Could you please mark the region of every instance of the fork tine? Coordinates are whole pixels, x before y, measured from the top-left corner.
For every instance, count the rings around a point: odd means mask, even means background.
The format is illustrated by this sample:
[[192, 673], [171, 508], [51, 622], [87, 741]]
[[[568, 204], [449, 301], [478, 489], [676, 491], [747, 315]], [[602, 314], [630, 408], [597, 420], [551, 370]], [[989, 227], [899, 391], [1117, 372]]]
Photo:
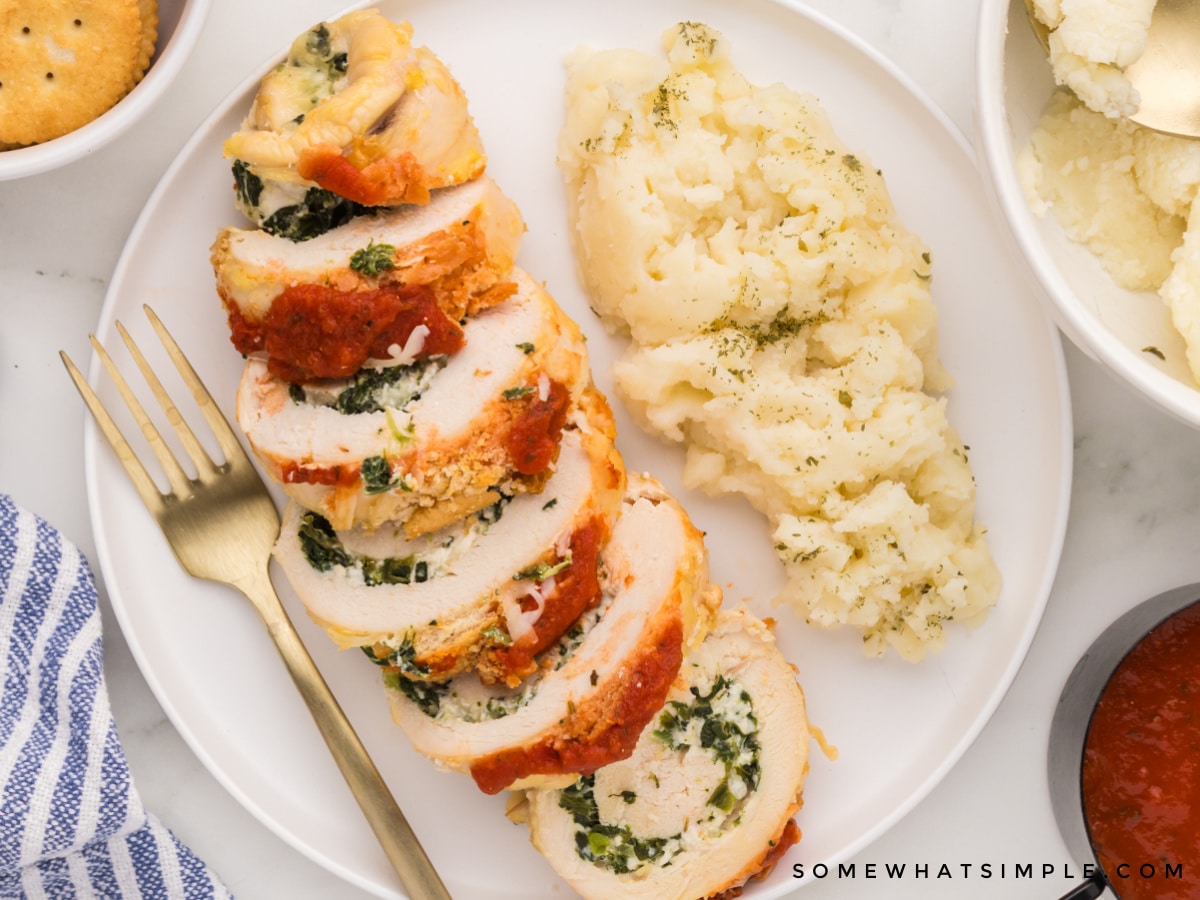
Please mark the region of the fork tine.
[[249, 458], [228, 421], [220, 411], [213, 398], [176, 342], [152, 308], [144, 304], [143, 309], [180, 374], [191, 391], [196, 402], [225, 456], [226, 461], [232, 464], [236, 459], [249, 464]]
[[89, 335], [89, 339], [102, 363], [134, 417], [150, 447], [165, 473], [173, 491], [181, 499], [192, 495], [192, 487], [188, 477], [166, 444], [162, 437], [104, 347], [94, 335]]
[[156, 374], [137, 345], [121, 323], [117, 322], [116, 327], [125, 344], [176, 434], [193, 463], [202, 475], [212, 470], [216, 465], [209, 455], [203, 448], [175, 405]]
[[153, 515], [157, 517], [165, 505], [163, 496], [105, 408], [80, 371], [64, 351], [60, 351], [60, 357], [89, 410], [134, 484], [140, 496]]

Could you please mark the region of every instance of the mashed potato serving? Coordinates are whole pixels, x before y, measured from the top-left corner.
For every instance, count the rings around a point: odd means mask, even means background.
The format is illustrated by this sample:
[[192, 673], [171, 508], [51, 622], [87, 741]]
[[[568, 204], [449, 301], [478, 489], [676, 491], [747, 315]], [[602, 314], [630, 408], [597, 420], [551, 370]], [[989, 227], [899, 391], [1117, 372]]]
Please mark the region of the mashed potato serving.
[[[1053, 93], [1016, 165], [1032, 211], [1040, 217], [1051, 211], [1068, 237], [1090, 249], [1117, 285], [1131, 291], [1157, 292], [1166, 308], [1173, 326], [1183, 339], [1188, 367], [1195, 382], [1200, 386], [1200, 207], [1194, 202], [1200, 182], [1200, 142], [1158, 133], [1122, 117], [1113, 118], [1099, 112], [1073, 91], [1062, 87]], [[1150, 346], [1143, 351], [1162, 357], [1162, 349]]]
[[930, 291], [931, 251], [900, 222], [879, 171], [840, 141], [816, 99], [780, 85], [756, 88], [734, 68], [724, 36], [700, 23], [679, 23], [664, 34], [665, 59], [629, 50], [579, 51], [568, 62], [567, 119], [560, 138], [559, 161], [566, 179], [573, 238], [583, 280], [595, 310], [612, 328], [629, 331], [633, 341], [614, 372], [618, 392], [645, 427], [687, 447], [685, 482], [713, 493], [739, 492], [770, 518], [789, 581], [781, 597], [817, 626], [855, 626], [872, 656], [891, 647], [910, 660], [942, 645], [946, 621], [977, 622], [995, 601], [1000, 579], [974, 515], [974, 485], [964, 446], [947, 420], [941, 392], [950, 382], [937, 357], [937, 316]]
[[1125, 72], [1143, 53], [1156, 0], [1033, 0], [1034, 14], [1048, 29], [1049, 57], [1057, 84], [1070, 88], [1092, 109], [1110, 117], [1120, 117], [1135, 114], [1141, 100]]

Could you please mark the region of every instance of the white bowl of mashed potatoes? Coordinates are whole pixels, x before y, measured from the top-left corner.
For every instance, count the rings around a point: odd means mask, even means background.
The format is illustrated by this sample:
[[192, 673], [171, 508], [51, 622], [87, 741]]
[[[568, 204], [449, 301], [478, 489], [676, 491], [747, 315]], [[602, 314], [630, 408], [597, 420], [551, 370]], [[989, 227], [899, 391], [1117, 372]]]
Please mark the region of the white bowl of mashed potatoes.
[[212, 0], [121, 0], [92, 4], [48, 4], [35, 0], [13, 0], [0, 15], [8, 46], [0, 59], [0, 181], [36, 175], [76, 161], [115, 139], [146, 113], [171, 85], [196, 44]]
[[[1087, 89], [1058, 85], [1050, 63], [1027, 20], [1022, 0], [982, 0], [977, 49], [976, 146], [993, 199], [1034, 279], [1048, 300], [1061, 330], [1081, 349], [1148, 400], [1188, 424], [1200, 427], [1200, 205], [1196, 205], [1196, 229], [1187, 227], [1200, 175], [1200, 142], [1165, 137], [1130, 123], [1114, 108], [1098, 111], [1079, 98], [1093, 88], [1092, 106], [1105, 78], [1119, 79], [1119, 66], [1101, 65], [1095, 78], [1084, 72]], [[1099, 28], [1108, 28], [1121, 6], [1109, 0], [1092, 0], [1075, 6], [1088, 8]], [[1037, 0], [1052, 11], [1060, 9], [1056, 0]]]

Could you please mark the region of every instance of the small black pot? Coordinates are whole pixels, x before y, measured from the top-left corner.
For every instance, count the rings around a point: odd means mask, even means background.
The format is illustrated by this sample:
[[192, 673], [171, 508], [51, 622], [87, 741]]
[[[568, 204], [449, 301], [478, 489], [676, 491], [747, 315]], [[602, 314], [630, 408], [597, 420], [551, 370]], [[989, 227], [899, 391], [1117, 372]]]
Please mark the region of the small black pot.
[[1146, 635], [1167, 618], [1200, 600], [1200, 584], [1192, 584], [1162, 593], [1138, 605], [1113, 622], [1089, 647], [1068, 678], [1059, 699], [1052, 721], [1048, 750], [1049, 789], [1056, 822], [1069, 850], [1076, 860], [1093, 863], [1095, 874], [1060, 900], [1092, 900], [1109, 888], [1119, 896], [1102, 871], [1087, 827], [1083, 803], [1082, 774], [1085, 739], [1096, 705], [1115, 670], [1126, 656]]

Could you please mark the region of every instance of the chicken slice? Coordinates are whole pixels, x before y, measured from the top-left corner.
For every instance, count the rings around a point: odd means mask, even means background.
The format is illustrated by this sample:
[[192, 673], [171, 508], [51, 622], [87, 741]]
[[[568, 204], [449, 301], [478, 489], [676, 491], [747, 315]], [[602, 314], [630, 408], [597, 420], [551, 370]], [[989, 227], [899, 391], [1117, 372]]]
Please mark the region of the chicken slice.
[[422, 355], [452, 352], [462, 344], [459, 320], [506, 299], [515, 289], [510, 275], [525, 227], [517, 206], [486, 176], [460, 186], [437, 190], [428, 206], [404, 205], [357, 218], [301, 244], [263, 231], [228, 227], [221, 230], [211, 252], [217, 289], [228, 315], [234, 347], [243, 354], [266, 352], [273, 372], [293, 381], [348, 376], [373, 359], [386, 358], [388, 346], [403, 347], [417, 325], [430, 330]]
[[295, 385], [271, 374], [265, 361], [251, 357], [245, 365], [237, 397], [237, 419], [262, 465], [292, 499], [325, 517], [335, 530], [401, 521], [412, 537], [495, 503], [493, 492], [514, 493], [540, 489], [553, 461], [562, 429], [576, 412], [590, 384], [586, 347], [579, 329], [540, 284], [519, 270], [512, 270], [517, 292], [511, 298], [466, 320], [464, 349], [452, 355], [426, 359], [407, 365], [360, 372], [353, 379]]
[[664, 708], [645, 728], [632, 755], [562, 789], [532, 789], [510, 804], [510, 817], [529, 823], [532, 843], [583, 898], [595, 900], [695, 900], [718, 896], [737, 896], [747, 879], [765, 873], [800, 835], [792, 817], [799, 810], [806, 772], [809, 735], [804, 698], [793, 668], [779, 652], [769, 627], [742, 609], [722, 611], [706, 640], [685, 660]]

